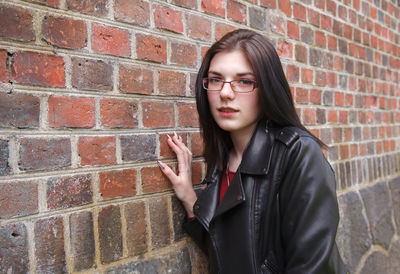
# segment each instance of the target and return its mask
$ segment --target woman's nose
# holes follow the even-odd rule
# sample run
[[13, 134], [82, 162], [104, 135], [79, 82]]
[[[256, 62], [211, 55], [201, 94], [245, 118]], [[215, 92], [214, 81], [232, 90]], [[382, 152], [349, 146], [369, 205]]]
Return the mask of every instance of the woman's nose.
[[222, 87], [222, 88], [220, 92], [220, 97], [223, 99], [234, 99], [235, 95], [235, 93], [232, 89], [231, 84], [229, 82], [225, 82]]

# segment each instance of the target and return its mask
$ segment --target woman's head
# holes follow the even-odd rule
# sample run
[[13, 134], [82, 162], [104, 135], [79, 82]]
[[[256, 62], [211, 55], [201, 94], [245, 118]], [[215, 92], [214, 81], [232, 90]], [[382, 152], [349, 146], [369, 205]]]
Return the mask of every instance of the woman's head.
[[232, 146], [228, 132], [221, 129], [216, 122], [210, 109], [209, 98], [210, 94], [203, 87], [203, 79], [209, 76], [210, 65], [217, 54], [222, 53], [240, 51], [244, 55], [252, 69], [255, 78], [258, 95], [259, 113], [259, 120], [269, 121], [272, 124], [279, 126], [295, 126], [304, 129], [297, 115], [288, 83], [286, 78], [278, 55], [273, 45], [263, 36], [253, 31], [249, 30], [240, 29], [227, 34], [220, 40], [211, 46], [204, 58], [196, 80], [196, 99], [205, 146], [204, 155], [208, 164], [217, 164], [220, 168], [225, 162], [225, 156]]

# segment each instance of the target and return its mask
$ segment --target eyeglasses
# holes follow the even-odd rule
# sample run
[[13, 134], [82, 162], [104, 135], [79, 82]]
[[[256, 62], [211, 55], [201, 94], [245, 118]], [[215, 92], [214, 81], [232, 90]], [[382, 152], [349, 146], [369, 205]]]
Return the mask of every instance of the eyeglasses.
[[256, 81], [244, 79], [240, 80], [224, 81], [220, 79], [216, 78], [203, 78], [203, 88], [208, 91], [221, 91], [225, 83], [229, 83], [233, 91], [239, 93], [246, 93], [251, 92], [257, 87], [256, 85]]

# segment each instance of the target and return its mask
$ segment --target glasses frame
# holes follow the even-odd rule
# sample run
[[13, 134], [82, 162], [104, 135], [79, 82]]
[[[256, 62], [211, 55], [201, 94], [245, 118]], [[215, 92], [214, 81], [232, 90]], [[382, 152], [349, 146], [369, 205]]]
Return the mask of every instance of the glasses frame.
[[[253, 82], [253, 89], [249, 91], [235, 91], [232, 85], [232, 82], [237, 82], [242, 80], [238, 80], [226, 81], [210, 77], [204, 77], [202, 80], [202, 84], [203, 88], [207, 91], [214, 92], [212, 91], [218, 92], [222, 90], [225, 84], [225, 83], [229, 83], [232, 90], [233, 91], [237, 93], [249, 93], [254, 91], [257, 87], [257, 82], [254, 80], [246, 80]], [[213, 79], [221, 81], [222, 83], [221, 89], [217, 90], [209, 90], [209, 89], [205, 87], [205, 82], [210, 79]]]

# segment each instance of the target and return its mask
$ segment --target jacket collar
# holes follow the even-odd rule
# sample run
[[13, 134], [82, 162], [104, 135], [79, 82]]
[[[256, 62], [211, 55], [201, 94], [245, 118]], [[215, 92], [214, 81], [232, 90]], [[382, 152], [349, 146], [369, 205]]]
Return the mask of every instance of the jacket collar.
[[268, 173], [271, 161], [273, 139], [273, 135], [265, 122], [259, 122], [247, 147], [243, 155], [241, 163], [230, 185], [220, 204], [219, 202], [219, 196], [220, 184], [222, 176], [222, 171], [215, 168], [214, 169], [209, 178], [209, 183], [196, 202], [194, 208], [194, 212], [197, 218], [207, 230], [212, 219], [220, 215], [238, 205], [242, 203], [246, 200], [245, 193], [242, 182], [242, 174], [260, 175], [264, 175]]

